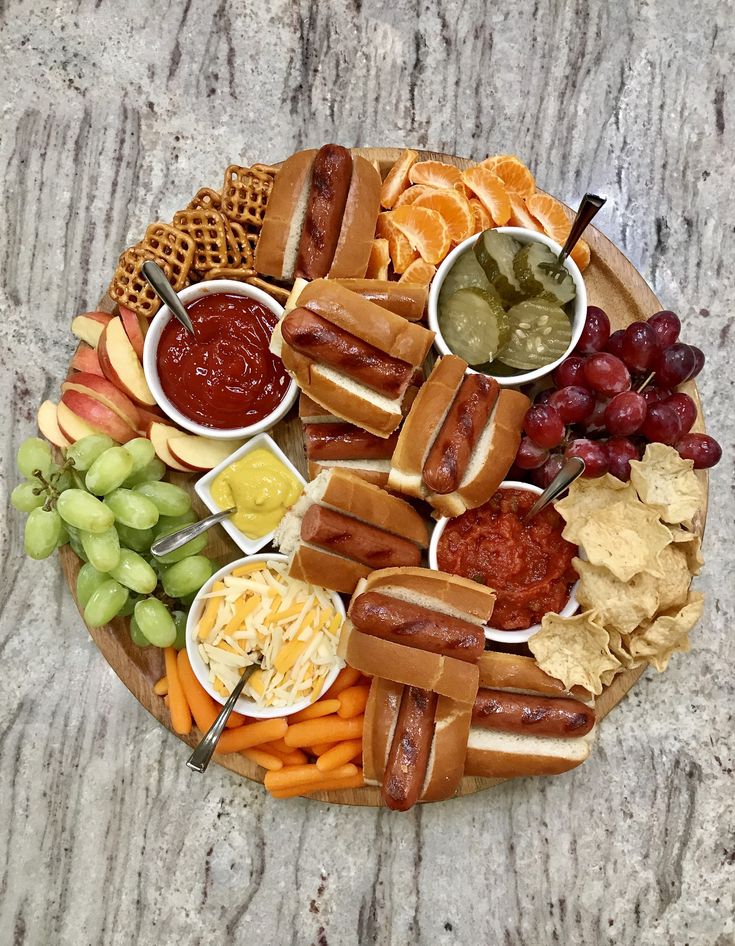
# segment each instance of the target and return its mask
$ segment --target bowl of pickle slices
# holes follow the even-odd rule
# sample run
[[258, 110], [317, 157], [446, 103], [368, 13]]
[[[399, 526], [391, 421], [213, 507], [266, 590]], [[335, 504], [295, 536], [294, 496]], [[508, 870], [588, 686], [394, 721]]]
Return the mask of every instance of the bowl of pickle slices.
[[496, 378], [501, 385], [514, 386], [531, 382], [551, 372], [574, 348], [584, 327], [587, 307], [585, 284], [577, 265], [569, 257], [561, 265], [558, 260], [560, 246], [543, 234], [521, 228], [502, 227], [487, 230], [464, 241], [447, 256], [432, 281], [428, 305], [429, 326], [436, 333], [435, 346], [441, 354], [455, 354], [467, 361], [473, 370]]

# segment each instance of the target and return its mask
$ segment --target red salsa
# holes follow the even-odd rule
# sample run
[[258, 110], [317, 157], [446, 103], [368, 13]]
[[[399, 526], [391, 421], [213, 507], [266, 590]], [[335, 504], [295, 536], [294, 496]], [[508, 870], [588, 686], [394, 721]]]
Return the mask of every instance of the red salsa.
[[248, 426], [262, 420], [274, 410], [285, 396], [290, 380], [280, 359], [269, 351], [270, 336], [278, 318], [271, 310], [257, 300], [230, 293], [211, 293], [185, 306], [197, 334], [194, 338], [174, 317], [167, 323], [160, 338], [157, 354], [158, 371], [164, 392], [178, 410], [193, 421], [214, 429], [233, 429]]
[[438, 569], [478, 581], [494, 589], [497, 597], [491, 621], [492, 627], [504, 630], [521, 630], [540, 622], [546, 612], [560, 612], [568, 600], [571, 586], [577, 579], [571, 560], [578, 552], [577, 547], [562, 538], [564, 522], [553, 506], [548, 506], [526, 525], [521, 520], [537, 498], [534, 493], [513, 489], [500, 489], [486, 504], [448, 522], [437, 546]]

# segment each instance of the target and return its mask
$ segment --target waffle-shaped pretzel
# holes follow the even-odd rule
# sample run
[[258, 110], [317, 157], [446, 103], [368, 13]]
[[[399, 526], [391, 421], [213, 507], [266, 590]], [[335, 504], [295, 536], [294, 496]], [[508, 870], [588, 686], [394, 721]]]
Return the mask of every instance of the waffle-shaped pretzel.
[[196, 194], [189, 203], [187, 209], [192, 210], [210, 209], [217, 210], [221, 210], [221, 193], [210, 188], [202, 187]]
[[254, 256], [259, 234], [248, 230], [244, 225], [235, 221], [228, 221], [235, 243], [236, 248], [240, 255], [240, 265], [247, 268], [252, 268], [254, 265]]
[[175, 228], [189, 235], [195, 241], [193, 265], [195, 270], [202, 273], [219, 266], [228, 265], [231, 258], [228, 243], [225, 220], [219, 211], [212, 209], [181, 210], [174, 215], [173, 224]]
[[139, 315], [146, 317], [152, 317], [160, 306], [160, 300], [142, 274], [141, 267], [146, 260], [155, 260], [170, 281], [172, 277], [172, 269], [169, 262], [156, 256], [148, 249], [136, 245], [125, 250], [119, 258], [116, 270], [108, 291], [111, 298], [120, 305], [131, 309]]
[[250, 169], [231, 164], [226, 170], [222, 192], [222, 211], [230, 220], [238, 222], [258, 231], [261, 229], [268, 199], [271, 191], [276, 170], [266, 165], [255, 165]]
[[157, 261], [164, 260], [170, 264], [171, 272], [170, 281], [175, 291], [180, 291], [187, 284], [187, 278], [193, 262], [195, 246], [195, 240], [187, 234], [176, 228], [162, 222], [157, 222], [148, 227], [140, 247], [149, 250]]

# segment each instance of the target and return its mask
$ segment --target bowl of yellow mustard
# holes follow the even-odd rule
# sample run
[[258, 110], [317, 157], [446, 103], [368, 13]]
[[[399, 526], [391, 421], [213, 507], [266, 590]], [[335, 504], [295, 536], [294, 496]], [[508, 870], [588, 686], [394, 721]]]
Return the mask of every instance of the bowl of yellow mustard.
[[293, 464], [268, 434], [263, 433], [254, 437], [196, 483], [195, 490], [202, 502], [213, 512], [234, 507], [236, 511], [222, 522], [222, 526], [235, 543], [247, 554], [254, 554], [271, 541], [276, 528], [287, 511], [298, 499], [306, 482]]

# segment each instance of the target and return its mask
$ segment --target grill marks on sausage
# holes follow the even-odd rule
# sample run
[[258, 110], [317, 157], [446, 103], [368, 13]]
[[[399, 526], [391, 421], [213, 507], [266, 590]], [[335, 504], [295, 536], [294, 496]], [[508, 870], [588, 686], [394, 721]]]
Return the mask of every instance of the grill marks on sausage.
[[295, 275], [310, 280], [326, 276], [331, 265], [339, 238], [342, 220], [352, 177], [352, 157], [348, 149], [338, 145], [328, 144], [319, 149], [314, 161], [308, 202], [296, 262]]
[[389, 753], [381, 793], [385, 803], [390, 809], [404, 811], [410, 809], [418, 800], [425, 779], [434, 731], [437, 694], [420, 688], [408, 686], [404, 690], [393, 739]]
[[312, 460], [379, 459], [390, 459], [394, 452], [398, 437], [398, 430], [388, 438], [380, 438], [356, 426], [346, 423], [325, 422], [305, 425], [305, 440], [307, 457]]
[[532, 733], [543, 736], [564, 737], [580, 737], [586, 735], [595, 724], [595, 710], [571, 699], [525, 695], [480, 688], [473, 708], [472, 723], [484, 728], [515, 733]]
[[421, 553], [418, 547], [408, 539], [389, 533], [379, 528], [336, 511], [314, 504], [307, 511], [303, 518], [300, 533], [302, 541], [376, 569], [394, 566], [415, 566], [420, 564]]

